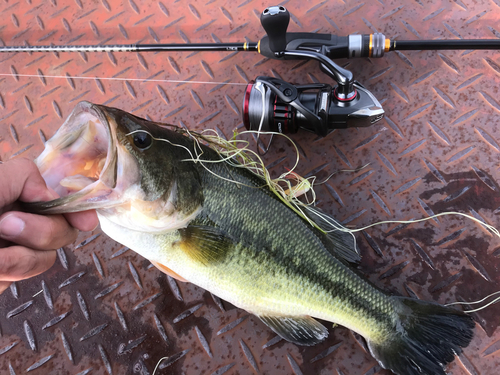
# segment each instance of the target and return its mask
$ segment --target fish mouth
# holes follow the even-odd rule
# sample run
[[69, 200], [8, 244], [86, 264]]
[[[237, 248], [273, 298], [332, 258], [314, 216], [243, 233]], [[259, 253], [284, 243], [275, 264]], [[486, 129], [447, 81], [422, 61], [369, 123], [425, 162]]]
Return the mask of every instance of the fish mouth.
[[107, 207], [120, 203], [116, 191], [118, 175], [118, 146], [116, 131], [116, 123], [109, 118], [106, 112], [98, 106], [88, 102], [80, 102], [54, 136], [46, 142], [44, 151], [35, 161], [37, 166], [49, 189], [53, 190], [60, 197], [52, 201], [29, 204], [29, 210], [40, 213], [65, 213]]

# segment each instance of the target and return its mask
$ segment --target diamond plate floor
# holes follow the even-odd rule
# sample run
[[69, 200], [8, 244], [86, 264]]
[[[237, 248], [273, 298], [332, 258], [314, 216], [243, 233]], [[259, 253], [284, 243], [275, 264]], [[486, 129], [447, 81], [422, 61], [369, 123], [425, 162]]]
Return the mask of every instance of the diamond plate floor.
[[[390, 374], [379, 367], [358, 337], [342, 327], [331, 328], [329, 338], [317, 347], [303, 348], [279, 340], [259, 320], [192, 285], [177, 282], [152, 267], [150, 263], [97, 231], [82, 234], [74, 245], [59, 249], [57, 262], [46, 274], [15, 284], [0, 296], [0, 374], [151, 374], [159, 359], [166, 356], [156, 374]], [[500, 141], [498, 88], [500, 84], [500, 53], [490, 51], [393, 52], [380, 59], [340, 60], [384, 105], [387, 118], [371, 128], [339, 130], [322, 139], [303, 132], [292, 137], [301, 151], [300, 175], [316, 174], [321, 181], [333, 172], [371, 164], [359, 172], [339, 172], [317, 188], [320, 206], [346, 224], [357, 228], [381, 220], [413, 219], [445, 211], [461, 211], [500, 228]], [[140, 116], [197, 130], [212, 128], [229, 137], [235, 127], [242, 129], [240, 105], [247, 81], [259, 75], [272, 75], [297, 83], [330, 82], [314, 62], [275, 62], [253, 53], [0, 54], [0, 160], [36, 156], [80, 99], [118, 107]], [[53, 0], [44, 2], [15, 2], [3, 0], [0, 5], [0, 37], [5, 45], [185, 42], [256, 41], [264, 35], [259, 22], [260, 11], [270, 4], [259, 1], [196, 1], [182, 2]], [[375, 283], [389, 291], [444, 303], [475, 300], [500, 289], [500, 240], [471, 221], [456, 217], [444, 217], [410, 226], [386, 224], [366, 230], [357, 237], [363, 256], [361, 270]], [[392, 39], [499, 38], [500, 1], [348, 1], [284, 2], [293, 15], [289, 30], [344, 34], [380, 31]], [[497, 305], [474, 315], [477, 325], [474, 341], [448, 369], [450, 374], [495, 374], [500, 364], [500, 316]], [[293, 165], [294, 156], [288, 143], [278, 139], [265, 160], [276, 169]]]

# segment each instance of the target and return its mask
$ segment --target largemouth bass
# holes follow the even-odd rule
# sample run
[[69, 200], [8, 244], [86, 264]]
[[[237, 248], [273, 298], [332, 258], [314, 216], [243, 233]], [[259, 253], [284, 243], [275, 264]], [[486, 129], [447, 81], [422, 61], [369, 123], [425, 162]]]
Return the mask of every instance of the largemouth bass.
[[381, 365], [399, 375], [445, 375], [445, 366], [469, 344], [473, 335], [474, 321], [463, 312], [431, 302], [388, 295], [357, 274], [353, 265], [359, 260], [351, 234], [336, 230], [326, 233], [316, 228], [332, 229], [338, 226], [332, 218], [328, 219], [317, 209], [307, 211], [307, 218], [301, 217], [283, 202], [264, 180], [243, 166], [225, 160], [212, 148], [201, 144], [197, 139], [117, 109], [81, 102], [47, 144], [36, 162], [48, 186], [56, 191], [61, 197], [52, 201], [32, 204], [30, 210], [41, 213], [64, 213], [90, 209], [97, 209], [102, 230], [112, 238], [142, 255], [164, 272], [179, 280], [192, 282], [240, 308], [253, 313], [281, 337], [299, 345], [314, 345], [325, 339], [329, 332], [316, 318], [340, 324], [357, 332], [365, 338], [371, 353]]

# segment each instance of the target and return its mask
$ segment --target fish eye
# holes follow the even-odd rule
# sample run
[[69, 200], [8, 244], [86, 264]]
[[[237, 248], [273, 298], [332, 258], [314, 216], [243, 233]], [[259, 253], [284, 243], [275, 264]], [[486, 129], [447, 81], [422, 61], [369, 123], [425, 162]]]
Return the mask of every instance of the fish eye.
[[151, 135], [145, 132], [139, 132], [133, 135], [133, 139], [134, 145], [138, 148], [142, 150], [145, 150], [149, 148], [152, 144], [152, 139]]

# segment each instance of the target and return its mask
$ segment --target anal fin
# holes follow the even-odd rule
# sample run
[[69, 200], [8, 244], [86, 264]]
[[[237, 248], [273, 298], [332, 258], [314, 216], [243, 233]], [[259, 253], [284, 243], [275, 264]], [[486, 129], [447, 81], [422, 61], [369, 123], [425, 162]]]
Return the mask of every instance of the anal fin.
[[328, 335], [328, 331], [326, 327], [310, 316], [275, 316], [257, 315], [260, 319], [276, 333], [284, 339], [298, 345], [309, 346], [316, 345], [325, 339]]
[[173, 271], [169, 268], [160, 263], [153, 261], [150, 262], [161, 271], [166, 274], [179, 281], [183, 282], [187, 282], [189, 281], [185, 279]]

